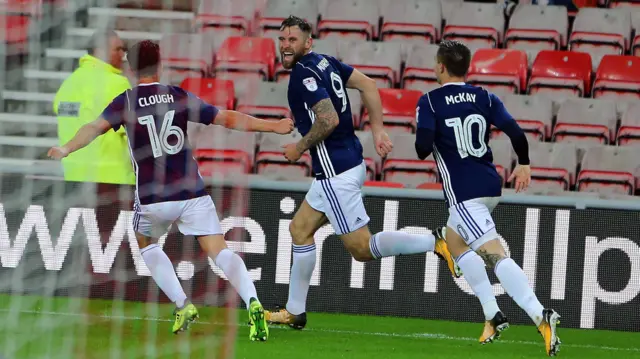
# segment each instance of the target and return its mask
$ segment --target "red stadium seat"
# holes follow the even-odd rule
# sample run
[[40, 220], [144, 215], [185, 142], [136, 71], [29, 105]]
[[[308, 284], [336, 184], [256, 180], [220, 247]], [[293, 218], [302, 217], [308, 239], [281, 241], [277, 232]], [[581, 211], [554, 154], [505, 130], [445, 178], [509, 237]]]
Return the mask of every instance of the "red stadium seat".
[[525, 52], [521, 50], [501, 49], [478, 49], [472, 57], [467, 83], [484, 86], [492, 90], [496, 88], [507, 88], [512, 92], [517, 93], [526, 88], [527, 74], [527, 56]]
[[199, 97], [204, 101], [223, 109], [227, 109], [231, 110], [235, 108], [235, 104], [234, 83], [229, 80], [225, 80], [209, 78], [186, 78], [180, 85], [180, 87], [187, 91], [191, 92]]
[[616, 194], [627, 194], [631, 195], [635, 193], [637, 171], [640, 166], [640, 161], [637, 154], [637, 149], [629, 147], [603, 146], [595, 146], [587, 149], [583, 157], [581, 169], [577, 179], [577, 191], [594, 192]]
[[435, 87], [439, 86], [436, 81], [434, 70], [435, 64], [435, 59], [438, 49], [437, 45], [422, 43], [415, 43], [408, 49], [405, 67], [402, 77], [402, 88], [409, 89], [418, 90], [425, 93], [431, 87]]
[[404, 184], [395, 182], [377, 181], [365, 181], [363, 186], [370, 187], [377, 187], [396, 188], [405, 188]]
[[577, 165], [577, 147], [572, 144], [536, 142], [530, 144], [531, 174], [532, 178], [531, 189], [542, 189], [569, 190], [574, 184]]
[[632, 56], [605, 55], [599, 65], [596, 75], [595, 82], [593, 88], [593, 98], [611, 97], [618, 99], [638, 100], [640, 97], [640, 57]]
[[28, 50], [29, 27], [31, 23], [31, 20], [29, 16], [10, 15], [0, 15], [0, 27], [2, 30], [0, 33], [0, 41], [6, 44], [8, 48], [7, 55], [15, 55], [27, 53], [29, 49]]
[[410, 134], [395, 134], [392, 139], [394, 145], [394, 149], [387, 157], [382, 166], [382, 180], [385, 181], [402, 183], [407, 187], [414, 188], [419, 185], [426, 182], [434, 183], [437, 182], [437, 166], [432, 156], [425, 160], [418, 160], [415, 148], [415, 136]]
[[364, 0], [327, 0], [322, 2], [325, 6], [320, 9], [321, 13], [321, 20], [318, 25], [318, 34], [321, 39], [329, 37], [353, 38], [357, 39], [372, 40], [377, 35], [379, 16], [378, 4], [374, 1]]
[[408, 1], [382, 0], [380, 3], [383, 19], [381, 32], [380, 36], [382, 41], [412, 39], [421, 40], [425, 40], [430, 43], [434, 43], [438, 40], [442, 21], [442, 13], [440, 1], [432, 1], [412, 0]]
[[544, 50], [539, 52], [532, 67], [528, 93], [531, 94], [550, 93], [556, 96], [560, 94], [577, 97], [587, 96], [590, 92], [591, 77], [592, 69], [591, 58], [589, 54], [579, 52], [557, 51]]
[[581, 8], [575, 19], [571, 35], [569, 41], [569, 47], [571, 51], [578, 51], [592, 53], [592, 59], [597, 59], [605, 54], [623, 54], [629, 47], [629, 39], [631, 32], [631, 20], [630, 13], [618, 10], [594, 8]]
[[569, 24], [567, 10], [566, 6], [560, 5], [554, 5], [544, 6], [520, 4], [516, 8], [509, 21], [509, 28], [505, 36], [505, 44], [507, 48], [550, 50], [557, 50], [566, 44]]
[[[382, 102], [385, 127], [392, 131], [398, 130], [402, 132], [414, 132], [416, 125], [415, 120], [417, 103], [422, 94], [421, 92], [413, 90], [391, 89], [379, 89]], [[368, 113], [364, 112], [361, 124], [362, 129], [369, 129], [369, 120]]]
[[264, 37], [273, 33], [279, 33], [282, 21], [291, 14], [293, 14], [306, 20], [312, 27], [312, 31], [314, 34], [317, 26], [317, 20], [319, 11], [317, 1], [283, 0], [268, 0], [258, 24], [260, 34]]
[[299, 134], [295, 135], [285, 135], [285, 136], [269, 133], [265, 133], [261, 138], [258, 151], [256, 158], [256, 173], [270, 177], [282, 178], [290, 180], [307, 177], [311, 175], [311, 158], [307, 152], [295, 163], [291, 163], [284, 158], [281, 146], [289, 143], [293, 143], [299, 139]]
[[268, 82], [260, 82], [256, 89], [242, 98], [238, 99], [238, 103], [237, 107], [238, 111], [260, 118], [277, 120], [283, 118], [291, 118], [291, 112], [288, 105], [287, 96], [287, 84]]
[[172, 34], [163, 36], [160, 42], [160, 48], [163, 68], [176, 70], [184, 72], [189, 72], [196, 76], [204, 77], [210, 72], [213, 62], [214, 47], [219, 40], [215, 38], [212, 34]]
[[474, 47], [498, 47], [502, 40], [505, 21], [502, 9], [494, 4], [486, 4], [470, 2], [462, 2], [455, 9], [447, 22], [442, 35], [443, 39], [455, 40], [459, 40], [469, 45], [477, 45]]
[[235, 36], [245, 36], [250, 32], [256, 13], [256, 1], [250, 0], [211, 0], [207, 1], [201, 1], [196, 17], [196, 25], [202, 30], [209, 28], [215, 29], [224, 28]]
[[568, 99], [560, 106], [552, 136], [553, 142], [577, 142], [601, 144], [608, 144], [614, 137], [617, 119], [617, 113], [615, 103], [609, 101], [589, 99]]
[[215, 72], [237, 72], [259, 76], [265, 81], [274, 77], [276, 55], [274, 41], [269, 38], [241, 37], [229, 37], [224, 42], [216, 55]]
[[621, 121], [616, 140], [619, 146], [631, 146], [629, 145], [638, 146], [640, 143], [640, 103], [634, 101], [626, 110], [622, 116]]
[[235, 174], [246, 174], [251, 172], [252, 165], [249, 154], [243, 151], [239, 150], [202, 149], [198, 149], [194, 151], [194, 156], [198, 162], [200, 173], [204, 176], [211, 176], [220, 175], [225, 176]]

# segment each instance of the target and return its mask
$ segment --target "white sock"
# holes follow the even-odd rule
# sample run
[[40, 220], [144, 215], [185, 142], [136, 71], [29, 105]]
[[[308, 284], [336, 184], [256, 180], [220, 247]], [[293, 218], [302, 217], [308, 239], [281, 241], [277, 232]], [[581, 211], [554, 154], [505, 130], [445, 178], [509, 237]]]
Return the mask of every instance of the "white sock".
[[306, 301], [312, 275], [316, 262], [316, 244], [298, 246], [293, 244], [293, 261], [290, 280], [288, 301], [286, 305], [287, 312], [296, 315], [303, 314], [306, 310]]
[[258, 299], [256, 290], [253, 282], [250, 277], [245, 264], [241, 257], [234, 252], [227, 248], [221, 250], [214, 260], [215, 264], [223, 271], [228, 280], [238, 293], [249, 309], [250, 299], [254, 298]]
[[538, 300], [535, 294], [529, 285], [527, 277], [521, 268], [510, 258], [504, 258], [497, 263], [494, 269], [495, 273], [505, 290], [521, 308], [527, 312], [527, 313], [538, 327], [542, 320], [542, 313], [544, 308]]
[[152, 244], [140, 250], [143, 260], [149, 269], [154, 280], [158, 286], [172, 302], [174, 302], [178, 308], [182, 308], [184, 305], [187, 298], [178, 279], [172, 263], [164, 251], [156, 244]]
[[420, 235], [410, 234], [398, 231], [386, 231], [377, 233], [370, 238], [370, 250], [374, 259], [379, 259], [383, 257], [414, 254], [420, 253], [433, 252], [435, 247], [435, 238], [432, 234]]
[[481, 303], [486, 321], [493, 319], [497, 312], [500, 311], [495, 297], [493, 293], [492, 286], [487, 274], [484, 262], [481, 257], [476, 254], [473, 250], [468, 250], [468, 251], [459, 256], [456, 261], [464, 274], [464, 277]]

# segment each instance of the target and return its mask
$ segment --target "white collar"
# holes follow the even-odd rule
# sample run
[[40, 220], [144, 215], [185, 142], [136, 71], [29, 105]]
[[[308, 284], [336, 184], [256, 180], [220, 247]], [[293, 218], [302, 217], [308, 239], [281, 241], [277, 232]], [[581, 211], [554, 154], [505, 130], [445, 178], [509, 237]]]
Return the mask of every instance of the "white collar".
[[151, 83], [141, 83], [137, 85], [139, 86], [145, 86], [158, 85], [162, 85], [158, 82], [155, 82]]
[[449, 85], [453, 85], [462, 86], [467, 84], [463, 82], [448, 82], [450, 83], [446, 83], [442, 85], [443, 87]]

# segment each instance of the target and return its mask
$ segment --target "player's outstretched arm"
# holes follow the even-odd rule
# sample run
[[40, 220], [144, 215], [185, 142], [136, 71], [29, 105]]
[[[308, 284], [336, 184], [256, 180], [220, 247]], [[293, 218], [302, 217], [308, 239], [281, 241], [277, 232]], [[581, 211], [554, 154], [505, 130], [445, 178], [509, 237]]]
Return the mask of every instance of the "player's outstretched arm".
[[250, 132], [272, 132], [280, 134], [287, 134], [292, 132], [294, 128], [293, 120], [287, 118], [277, 121], [272, 121], [262, 120], [246, 114], [230, 110], [221, 110], [216, 116], [213, 123], [231, 129]]
[[377, 153], [383, 158], [391, 151], [393, 146], [391, 141], [383, 126], [383, 116], [381, 98], [375, 81], [359, 71], [354, 69], [347, 83], [348, 88], [356, 89], [360, 92], [363, 103], [369, 115], [369, 121], [374, 135], [374, 139]]
[[99, 136], [105, 133], [112, 128], [111, 124], [106, 120], [102, 117], [81, 127], [73, 138], [63, 146], [52, 147], [48, 152], [48, 157], [56, 159], [61, 159], [78, 150], [88, 145]]

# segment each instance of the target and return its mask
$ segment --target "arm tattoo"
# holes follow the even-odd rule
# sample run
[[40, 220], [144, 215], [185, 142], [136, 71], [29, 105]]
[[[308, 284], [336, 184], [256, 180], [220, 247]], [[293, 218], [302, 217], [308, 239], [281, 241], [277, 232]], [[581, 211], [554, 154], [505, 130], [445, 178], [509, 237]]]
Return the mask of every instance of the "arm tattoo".
[[484, 261], [486, 265], [490, 268], [494, 268], [497, 263], [498, 262], [502, 259], [504, 258], [501, 254], [497, 254], [489, 253], [485, 250], [479, 249], [477, 253]]
[[315, 146], [330, 135], [339, 122], [338, 115], [331, 100], [327, 98], [320, 101], [312, 108], [316, 118], [309, 132], [298, 143], [296, 147], [299, 152], [302, 153]]

